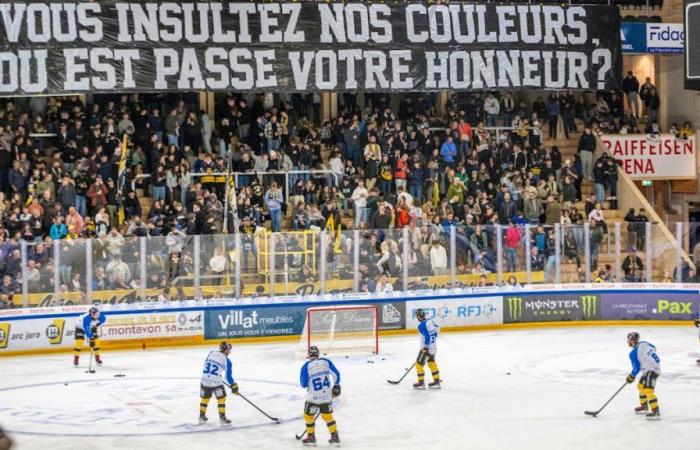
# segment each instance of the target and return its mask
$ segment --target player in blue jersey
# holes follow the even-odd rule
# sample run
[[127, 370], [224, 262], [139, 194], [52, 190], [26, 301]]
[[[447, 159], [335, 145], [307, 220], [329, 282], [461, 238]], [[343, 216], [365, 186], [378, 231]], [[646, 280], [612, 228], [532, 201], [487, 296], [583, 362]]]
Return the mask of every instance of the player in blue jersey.
[[326, 358], [319, 358], [319, 349], [315, 346], [310, 346], [308, 353], [308, 361], [302, 366], [300, 376], [300, 383], [302, 387], [308, 390], [307, 398], [304, 409], [304, 417], [307, 435], [302, 441], [304, 445], [316, 446], [315, 427], [316, 414], [320, 411], [321, 416], [325, 422], [331, 435], [329, 443], [336, 445], [340, 444], [336, 423], [333, 416], [332, 399], [341, 395], [340, 373], [331, 361]]
[[207, 423], [206, 410], [213, 393], [217, 399], [220, 422], [221, 426], [227, 426], [231, 424], [230, 420], [226, 418], [225, 411], [226, 392], [224, 385], [224, 380], [228, 383], [233, 394], [238, 394], [238, 385], [234, 380], [232, 374], [232, 365], [229, 356], [232, 346], [226, 341], [220, 343], [218, 351], [211, 351], [205, 360], [200, 389], [200, 407], [199, 424]]
[[75, 331], [74, 358], [73, 363], [75, 367], [78, 367], [80, 354], [85, 338], [89, 339], [89, 345], [94, 354], [96, 363], [102, 365], [100, 354], [98, 327], [105, 323], [106, 317], [96, 306], [92, 306], [87, 313], [80, 315], [77, 321]]
[[425, 389], [424, 377], [425, 375], [424, 366], [426, 361], [430, 369], [433, 381], [427, 386], [431, 389], [440, 389], [440, 374], [435, 360], [436, 350], [436, 342], [439, 331], [439, 326], [431, 319], [427, 319], [425, 312], [421, 308], [415, 311], [416, 317], [419, 322], [418, 329], [420, 335], [421, 345], [421, 349], [416, 362], [416, 369], [418, 378], [418, 382], [413, 384], [414, 389]]
[[660, 359], [657, 354], [656, 347], [645, 341], [640, 341], [640, 335], [636, 332], [632, 332], [627, 335], [628, 346], [633, 348], [629, 355], [632, 365], [632, 370], [626, 379], [627, 383], [633, 383], [638, 373], [641, 374], [637, 385], [639, 392], [640, 406], [634, 409], [637, 414], [644, 414], [648, 412], [646, 416], [648, 420], [656, 420], [660, 419], [660, 414], [657, 397], [654, 392], [656, 381], [660, 374]]

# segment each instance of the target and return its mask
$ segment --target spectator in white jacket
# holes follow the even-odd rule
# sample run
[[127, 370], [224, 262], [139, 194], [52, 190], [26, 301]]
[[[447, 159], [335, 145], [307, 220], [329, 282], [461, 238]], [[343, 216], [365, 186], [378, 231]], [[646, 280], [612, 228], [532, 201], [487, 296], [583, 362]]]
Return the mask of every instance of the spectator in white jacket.
[[351, 198], [353, 202], [355, 210], [355, 227], [358, 228], [360, 224], [363, 220], [366, 224], [369, 220], [368, 216], [367, 199], [369, 194], [367, 189], [364, 184], [364, 180], [360, 178], [357, 181], [357, 187], [353, 191]]
[[333, 185], [337, 179], [337, 186], [340, 186], [342, 183], [344, 172], [345, 167], [339, 151], [335, 151], [330, 159], [329, 164], [331, 172], [336, 176], [334, 177], [329, 175], [329, 181], [332, 182], [328, 185]]
[[433, 240], [432, 245], [430, 249], [429, 254], [431, 265], [432, 270], [434, 275], [447, 275], [447, 254], [445, 248], [440, 244], [438, 240]]
[[492, 94], [488, 94], [484, 101], [484, 110], [486, 114], [486, 125], [490, 127], [498, 126], [497, 125], [500, 112], [500, 103]]

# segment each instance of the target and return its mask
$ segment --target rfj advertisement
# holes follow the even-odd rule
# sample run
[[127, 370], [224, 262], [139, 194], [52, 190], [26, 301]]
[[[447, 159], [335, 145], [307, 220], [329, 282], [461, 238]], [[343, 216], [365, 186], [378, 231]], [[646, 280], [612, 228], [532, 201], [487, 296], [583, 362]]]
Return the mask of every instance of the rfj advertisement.
[[189, 90], [286, 91], [390, 90], [411, 91], [446, 89], [490, 89], [523, 87], [560, 89], [602, 89], [618, 87], [621, 70], [619, 16], [616, 7], [602, 6], [459, 4], [377, 4], [317, 2], [292, 3], [216, 2], [0, 2], [0, 95], [97, 92], [136, 92]]

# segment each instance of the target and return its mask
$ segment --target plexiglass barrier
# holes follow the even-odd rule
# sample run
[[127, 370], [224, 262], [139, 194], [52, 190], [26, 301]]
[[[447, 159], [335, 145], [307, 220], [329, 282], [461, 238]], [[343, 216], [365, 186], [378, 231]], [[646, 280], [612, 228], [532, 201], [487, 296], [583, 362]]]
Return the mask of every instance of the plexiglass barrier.
[[220, 298], [326, 295], [375, 292], [405, 292], [480, 286], [617, 282], [693, 283], [697, 281], [695, 259], [700, 253], [700, 230], [695, 224], [674, 223], [667, 227], [647, 222], [536, 224], [455, 224], [436, 221], [387, 230], [324, 230], [319, 228], [273, 233], [259, 228], [253, 233], [189, 236], [175, 230], [166, 236], [148, 237], [122, 236], [116, 232], [96, 239], [26, 242], [5, 241], [0, 248], [4, 271], [0, 295], [1, 307], [29, 307], [100, 303], [122, 303]]

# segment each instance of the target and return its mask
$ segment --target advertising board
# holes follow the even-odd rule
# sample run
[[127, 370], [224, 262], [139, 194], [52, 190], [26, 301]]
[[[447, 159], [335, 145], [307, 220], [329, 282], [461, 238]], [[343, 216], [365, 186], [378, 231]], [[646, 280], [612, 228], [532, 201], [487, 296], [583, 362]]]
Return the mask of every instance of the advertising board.
[[597, 294], [561, 293], [563, 294], [512, 295], [503, 297], [503, 323], [518, 323], [560, 321], [577, 321], [600, 320], [601, 316], [601, 296]]
[[429, 301], [431, 300], [412, 301], [406, 302], [406, 328], [417, 328], [416, 310], [421, 309], [426, 312], [426, 318], [434, 320], [440, 327], [456, 327], [503, 324], [502, 296], [492, 297], [462, 298]]

